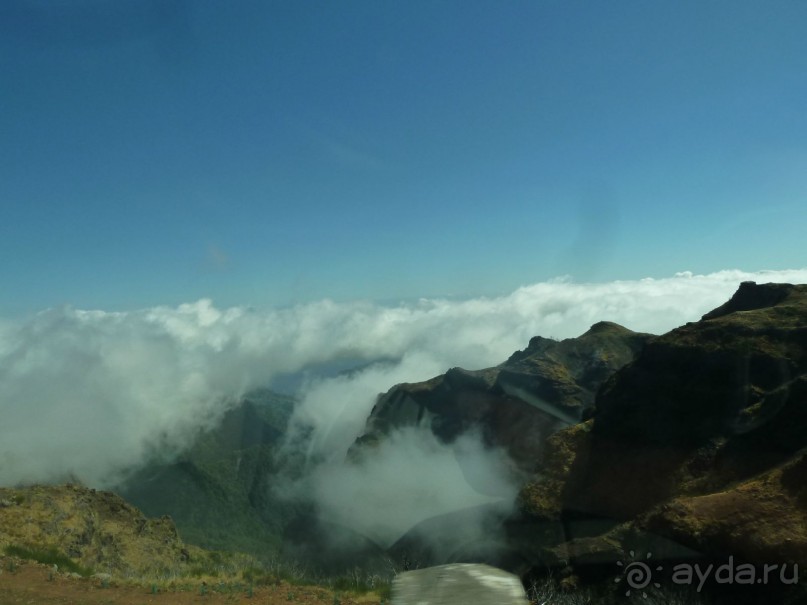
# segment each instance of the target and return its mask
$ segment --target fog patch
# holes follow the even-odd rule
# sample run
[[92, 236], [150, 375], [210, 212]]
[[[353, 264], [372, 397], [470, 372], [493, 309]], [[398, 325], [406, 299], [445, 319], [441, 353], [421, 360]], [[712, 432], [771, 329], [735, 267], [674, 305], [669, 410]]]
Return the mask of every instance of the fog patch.
[[[502, 502], [511, 503], [518, 491], [511, 463], [502, 451], [486, 449], [477, 434], [463, 435], [451, 444], [443, 444], [428, 430], [409, 427], [394, 432], [377, 446], [364, 453], [359, 460], [334, 461], [317, 466], [309, 475], [303, 486], [318, 505], [321, 516], [328, 521], [352, 528], [382, 546], [389, 547], [409, 530], [424, 520], [462, 509]], [[471, 537], [477, 535], [476, 527], [469, 526], [465, 529]], [[472, 472], [474, 477], [467, 477], [466, 472]]]

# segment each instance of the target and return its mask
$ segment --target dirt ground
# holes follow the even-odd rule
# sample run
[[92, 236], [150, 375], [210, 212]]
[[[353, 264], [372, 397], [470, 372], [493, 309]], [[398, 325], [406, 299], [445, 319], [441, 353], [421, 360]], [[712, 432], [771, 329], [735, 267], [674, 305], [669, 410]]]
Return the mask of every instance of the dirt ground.
[[184, 586], [179, 590], [160, 589], [153, 594], [154, 587], [123, 583], [113, 580], [106, 582], [98, 578], [75, 578], [54, 572], [46, 565], [0, 557], [0, 605], [146, 605], [151, 604], [174, 605], [188, 605], [192, 604], [213, 605], [365, 605], [379, 604], [380, 600], [375, 594], [364, 595], [336, 594], [324, 588], [295, 586], [284, 582], [273, 586], [254, 587], [250, 596], [248, 587], [212, 583], [190, 580], [181, 582]]

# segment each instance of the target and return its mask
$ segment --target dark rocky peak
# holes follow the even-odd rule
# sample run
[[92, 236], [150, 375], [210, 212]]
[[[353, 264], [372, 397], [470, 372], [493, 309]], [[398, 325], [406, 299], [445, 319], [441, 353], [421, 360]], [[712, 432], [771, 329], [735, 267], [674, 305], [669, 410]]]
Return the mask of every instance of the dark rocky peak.
[[443, 380], [445, 388], [470, 389], [484, 389], [489, 388], [492, 384], [492, 373], [483, 371], [469, 371], [459, 367], [455, 367], [448, 370], [445, 374]]
[[397, 385], [380, 397], [368, 420], [365, 435], [359, 439], [359, 446], [378, 442], [381, 437], [398, 428], [414, 425], [429, 427], [439, 439], [449, 442], [473, 427], [480, 428], [489, 445], [503, 446], [524, 469], [532, 469], [540, 457], [539, 452], [546, 437], [562, 427], [578, 422], [593, 402], [595, 393], [607, 378], [634, 358], [651, 336], [634, 332], [610, 322], [599, 322], [581, 336], [560, 341], [539, 337], [532, 338], [527, 348], [514, 354], [499, 366], [475, 371], [453, 368], [442, 375], [421, 383]]
[[622, 335], [634, 334], [634, 332], [616, 323], [607, 321], [601, 321], [592, 325], [588, 331], [581, 336], [583, 337], [601, 334]]
[[530, 339], [528, 346], [523, 350], [514, 353], [501, 366], [508, 366], [523, 360], [538, 356], [554, 356], [563, 355], [577, 350], [579, 345], [590, 347], [602, 339], [610, 340], [611, 339], [642, 342], [648, 338], [650, 334], [638, 333], [634, 332], [616, 323], [605, 321], [594, 323], [585, 333], [578, 337], [560, 340], [536, 336]]
[[796, 287], [790, 284], [775, 283], [759, 284], [752, 281], [741, 282], [738, 289], [730, 300], [703, 316], [701, 320], [710, 320], [722, 317], [738, 311], [749, 311], [776, 306], [783, 302], [793, 291]]
[[527, 349], [516, 353], [499, 367], [498, 382], [503, 390], [508, 391], [508, 386], [524, 388], [546, 400], [559, 402], [564, 406], [578, 408], [578, 414], [591, 405], [596, 392], [607, 378], [620, 368], [632, 361], [653, 335], [634, 332], [613, 322], [598, 322], [581, 336], [558, 341], [537, 337], [532, 339]]

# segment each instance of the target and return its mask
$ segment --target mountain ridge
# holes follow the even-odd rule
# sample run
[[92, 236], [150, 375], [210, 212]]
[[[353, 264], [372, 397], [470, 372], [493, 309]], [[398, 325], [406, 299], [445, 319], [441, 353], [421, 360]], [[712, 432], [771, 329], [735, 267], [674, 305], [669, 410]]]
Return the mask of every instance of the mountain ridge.
[[555, 522], [565, 528], [554, 544], [537, 535], [535, 543], [520, 542], [534, 560], [552, 560], [553, 553], [564, 552], [578, 573], [600, 565], [610, 566], [630, 548], [629, 543], [654, 552], [675, 551], [679, 557], [716, 558], [731, 556], [754, 563], [807, 563], [807, 463], [807, 286], [744, 283], [725, 305], [692, 322], [651, 340], [633, 362], [616, 372], [600, 389], [590, 420], [562, 430], [549, 438], [543, 471], [524, 486], [519, 497], [521, 521], [539, 527]]

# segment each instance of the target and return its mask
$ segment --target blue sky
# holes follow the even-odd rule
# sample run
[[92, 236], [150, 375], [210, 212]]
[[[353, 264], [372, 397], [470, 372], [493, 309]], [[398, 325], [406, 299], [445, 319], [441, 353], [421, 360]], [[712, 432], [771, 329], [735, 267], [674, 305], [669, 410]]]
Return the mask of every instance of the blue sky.
[[494, 295], [566, 274], [579, 281], [605, 281], [737, 268], [749, 271], [803, 267], [807, 216], [807, 3], [726, 1], [512, 2], [217, 2], [201, 0], [4, 0], [0, 13], [0, 314], [21, 314], [56, 305], [123, 310], [210, 298], [220, 305], [286, 305], [325, 298], [391, 301], [428, 296]]

